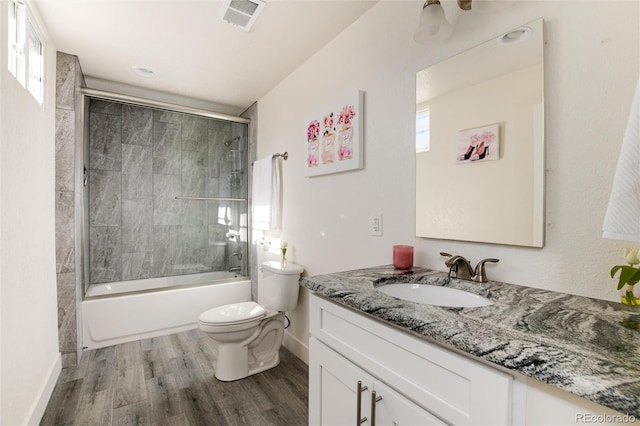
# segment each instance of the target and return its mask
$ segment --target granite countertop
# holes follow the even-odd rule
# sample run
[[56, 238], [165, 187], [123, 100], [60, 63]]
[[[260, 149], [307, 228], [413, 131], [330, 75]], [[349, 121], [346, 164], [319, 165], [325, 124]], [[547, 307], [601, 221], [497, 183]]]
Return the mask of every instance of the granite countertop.
[[[554, 386], [618, 411], [640, 418], [640, 310], [612, 302], [499, 282], [478, 283], [448, 278], [446, 273], [416, 268], [409, 274], [398, 274], [390, 265], [345, 272], [301, 278], [300, 285], [337, 303], [372, 316], [420, 337], [448, 346]], [[392, 282], [425, 283], [446, 286], [475, 293], [494, 301], [493, 305], [476, 308], [450, 308], [404, 301], [376, 291], [374, 287]]]

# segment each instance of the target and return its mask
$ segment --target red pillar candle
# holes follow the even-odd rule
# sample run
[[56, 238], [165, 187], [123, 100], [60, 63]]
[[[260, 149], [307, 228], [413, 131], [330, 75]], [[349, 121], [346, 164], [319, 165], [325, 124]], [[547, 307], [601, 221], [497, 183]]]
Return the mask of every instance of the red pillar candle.
[[393, 264], [396, 269], [405, 270], [410, 270], [413, 266], [414, 249], [413, 246], [405, 245], [393, 245]]

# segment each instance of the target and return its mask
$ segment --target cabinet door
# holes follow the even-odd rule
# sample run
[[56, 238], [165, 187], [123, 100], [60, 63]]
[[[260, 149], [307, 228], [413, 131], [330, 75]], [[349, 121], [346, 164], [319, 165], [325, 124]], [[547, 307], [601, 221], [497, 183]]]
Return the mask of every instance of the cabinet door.
[[373, 418], [373, 410], [375, 410], [375, 426], [384, 426], [391, 425], [396, 426], [422, 425], [420, 426], [441, 425], [447, 425], [445, 423], [427, 411], [418, 406], [379, 381], [375, 381], [374, 388], [378, 400], [371, 409], [364, 410], [370, 418]]
[[[442, 421], [381, 382], [377, 380], [348, 360], [314, 338], [310, 338], [310, 400], [309, 404], [310, 424], [331, 426], [344, 425], [372, 425], [375, 410], [375, 425], [380, 426], [392, 425], [397, 426], [408, 425], [445, 425]], [[358, 381], [367, 388], [361, 392], [360, 414], [358, 418]], [[381, 399], [372, 405], [371, 390], [375, 390]], [[357, 419], [365, 420], [361, 423], [357, 422]]]
[[370, 393], [373, 383], [369, 375], [341, 356], [312, 337], [309, 343], [310, 352], [309, 363], [310, 380], [309, 419], [311, 425], [324, 425], [328, 426], [355, 425], [357, 416], [357, 384], [360, 380], [363, 387], [368, 387], [365, 391], [361, 392], [361, 416], [364, 417], [370, 406]]

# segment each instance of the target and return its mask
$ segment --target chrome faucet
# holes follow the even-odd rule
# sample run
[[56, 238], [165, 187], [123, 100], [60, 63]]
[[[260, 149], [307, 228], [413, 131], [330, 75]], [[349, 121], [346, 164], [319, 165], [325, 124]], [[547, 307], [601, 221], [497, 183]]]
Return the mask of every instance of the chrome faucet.
[[491, 262], [495, 263], [499, 262], [499, 259], [489, 258], [479, 261], [474, 270], [471, 266], [470, 262], [464, 257], [457, 255], [452, 255], [447, 253], [441, 252], [440, 255], [448, 257], [445, 264], [449, 269], [449, 278], [455, 277], [461, 279], [484, 283], [488, 281], [486, 276], [485, 265], [487, 262]]
[[241, 267], [240, 266], [236, 266], [234, 267], [230, 267], [228, 271], [231, 272], [239, 272], [241, 271]]

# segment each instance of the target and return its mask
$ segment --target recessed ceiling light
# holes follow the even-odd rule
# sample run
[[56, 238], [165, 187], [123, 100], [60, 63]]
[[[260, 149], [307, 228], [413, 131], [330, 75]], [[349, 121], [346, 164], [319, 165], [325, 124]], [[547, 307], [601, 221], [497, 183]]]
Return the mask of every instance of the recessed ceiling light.
[[532, 32], [531, 28], [527, 27], [521, 27], [504, 34], [498, 38], [498, 42], [502, 44], [513, 44], [521, 41], [528, 37]]
[[156, 77], [156, 73], [152, 70], [148, 68], [140, 66], [134, 66], [132, 68], [134, 72], [135, 73], [139, 76], [146, 78], [152, 78]]

